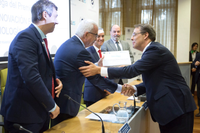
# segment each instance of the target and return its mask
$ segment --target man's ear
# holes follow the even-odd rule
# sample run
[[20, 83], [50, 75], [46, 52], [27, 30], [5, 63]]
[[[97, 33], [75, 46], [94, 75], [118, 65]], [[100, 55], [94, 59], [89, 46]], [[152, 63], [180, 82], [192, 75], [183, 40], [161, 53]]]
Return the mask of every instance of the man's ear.
[[47, 19], [47, 15], [48, 15], [46, 11], [43, 11], [42, 15], [42, 19], [46, 19], [45, 20]]
[[148, 32], [144, 33], [145, 36], [144, 37], [145, 41], [149, 36], [149, 33]]

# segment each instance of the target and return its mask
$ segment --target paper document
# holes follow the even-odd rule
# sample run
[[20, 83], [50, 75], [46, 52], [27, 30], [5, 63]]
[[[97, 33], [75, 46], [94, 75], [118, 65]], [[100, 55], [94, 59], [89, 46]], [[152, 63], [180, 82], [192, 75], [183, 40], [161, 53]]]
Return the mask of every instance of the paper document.
[[102, 53], [104, 57], [103, 62], [103, 66], [114, 66], [127, 65], [131, 65], [131, 61], [129, 51], [111, 51], [109, 52], [102, 52]]
[[[107, 114], [99, 113], [95, 113], [98, 115], [102, 118], [103, 121], [108, 121], [112, 122], [113, 120], [113, 122], [117, 121], [116, 116], [113, 114]], [[100, 120], [100, 118], [94, 114], [92, 113], [86, 117], [85, 118], [96, 120]]]

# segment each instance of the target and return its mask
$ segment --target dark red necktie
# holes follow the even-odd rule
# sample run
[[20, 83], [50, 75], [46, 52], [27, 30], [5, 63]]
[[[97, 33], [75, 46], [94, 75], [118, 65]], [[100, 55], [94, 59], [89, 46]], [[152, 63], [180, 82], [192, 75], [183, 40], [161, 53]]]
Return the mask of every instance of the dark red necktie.
[[[47, 38], [42, 39], [45, 41], [45, 44], [48, 57], [50, 60], [50, 57], [48, 49], [48, 43]], [[54, 98], [55, 97], [54, 90], [54, 78], [52, 76], [52, 97]]]
[[98, 50], [99, 56], [101, 59], [102, 57], [101, 50]]

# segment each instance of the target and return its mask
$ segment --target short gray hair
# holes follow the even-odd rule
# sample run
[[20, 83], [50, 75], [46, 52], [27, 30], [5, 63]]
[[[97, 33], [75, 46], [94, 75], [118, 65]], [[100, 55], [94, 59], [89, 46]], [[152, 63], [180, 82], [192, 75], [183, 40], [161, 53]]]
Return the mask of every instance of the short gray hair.
[[98, 27], [96, 23], [92, 20], [88, 19], [85, 19], [81, 21], [78, 26], [75, 34], [79, 36], [79, 37], [83, 37], [84, 33], [86, 32], [90, 32], [94, 29], [94, 25], [96, 25]]
[[58, 10], [57, 6], [55, 4], [48, 0], [40, 0], [38, 1], [33, 5], [31, 9], [32, 17], [32, 22], [35, 23], [36, 23], [42, 19], [42, 15], [45, 10], [50, 17], [51, 17], [51, 16], [53, 12], [53, 8], [56, 8], [54, 9]]

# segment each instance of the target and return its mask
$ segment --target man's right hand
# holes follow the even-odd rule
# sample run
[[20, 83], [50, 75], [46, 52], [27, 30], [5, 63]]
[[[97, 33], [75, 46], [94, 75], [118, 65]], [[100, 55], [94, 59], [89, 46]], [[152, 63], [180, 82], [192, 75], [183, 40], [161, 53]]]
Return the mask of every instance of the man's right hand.
[[200, 64], [199, 60], [198, 62], [197, 60], [195, 63], [195, 66], [199, 66]]
[[133, 86], [128, 84], [124, 84], [122, 87], [121, 95], [122, 94], [124, 94], [126, 96], [132, 96], [136, 91], [133, 87]]
[[80, 72], [86, 77], [95, 76], [93, 75], [100, 74], [101, 70], [101, 67], [96, 66], [96, 65], [89, 61], [86, 61], [84, 62], [90, 65], [86, 66], [79, 67]]
[[57, 105], [56, 103], [56, 109], [52, 112], [50, 113], [50, 117], [51, 119], [55, 119], [60, 113], [60, 109]]

